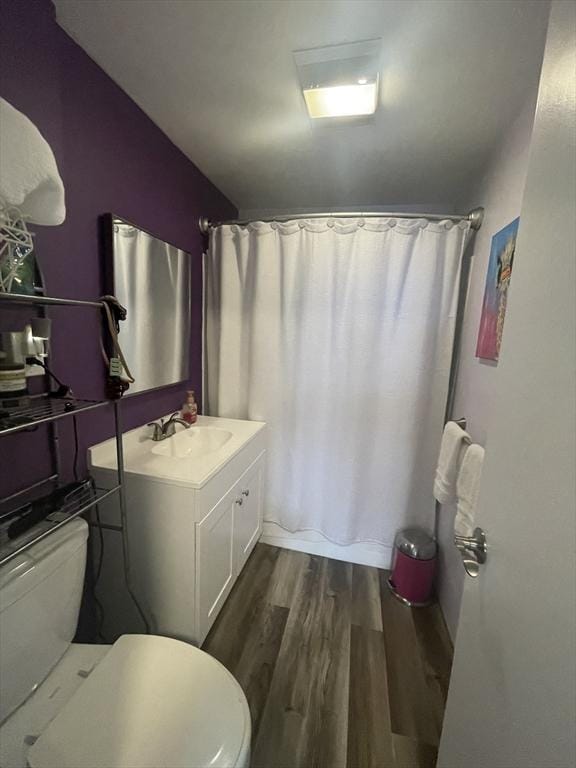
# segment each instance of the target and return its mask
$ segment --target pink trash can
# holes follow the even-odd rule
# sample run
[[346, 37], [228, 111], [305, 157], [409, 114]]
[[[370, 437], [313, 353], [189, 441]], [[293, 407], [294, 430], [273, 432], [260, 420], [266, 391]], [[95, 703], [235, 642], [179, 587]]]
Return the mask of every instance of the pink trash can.
[[388, 581], [388, 585], [395, 596], [409, 606], [426, 606], [432, 601], [434, 577], [437, 557], [437, 546], [435, 540], [425, 531], [419, 528], [409, 528], [400, 531], [396, 534], [394, 546], [394, 556], [392, 573]]

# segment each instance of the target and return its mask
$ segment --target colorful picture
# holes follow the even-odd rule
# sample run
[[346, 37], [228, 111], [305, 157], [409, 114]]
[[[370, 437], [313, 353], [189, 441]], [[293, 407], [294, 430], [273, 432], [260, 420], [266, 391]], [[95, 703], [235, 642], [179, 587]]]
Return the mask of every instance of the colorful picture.
[[497, 361], [499, 357], [507, 300], [507, 294], [511, 276], [519, 222], [517, 218], [493, 236], [487, 274], [483, 304], [476, 353], [476, 357]]

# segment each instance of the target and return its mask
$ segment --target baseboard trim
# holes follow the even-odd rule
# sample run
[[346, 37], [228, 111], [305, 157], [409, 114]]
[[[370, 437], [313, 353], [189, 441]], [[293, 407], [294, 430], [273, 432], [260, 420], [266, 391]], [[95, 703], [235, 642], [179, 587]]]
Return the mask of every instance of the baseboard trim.
[[372, 542], [364, 542], [347, 545], [340, 545], [333, 543], [317, 532], [303, 531], [292, 533], [271, 522], [264, 522], [260, 541], [266, 544], [353, 563], [387, 569], [391, 567], [393, 547]]

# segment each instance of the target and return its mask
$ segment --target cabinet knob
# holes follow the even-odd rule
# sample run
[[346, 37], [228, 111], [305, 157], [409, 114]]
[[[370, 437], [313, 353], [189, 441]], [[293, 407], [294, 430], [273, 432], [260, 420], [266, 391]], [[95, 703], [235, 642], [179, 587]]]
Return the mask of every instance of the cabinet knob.
[[243, 503], [244, 499], [242, 497], [238, 497], [235, 503], [241, 506]]
[[250, 492], [249, 489], [245, 489], [241, 491], [241, 492], [243, 496], [248, 497]]

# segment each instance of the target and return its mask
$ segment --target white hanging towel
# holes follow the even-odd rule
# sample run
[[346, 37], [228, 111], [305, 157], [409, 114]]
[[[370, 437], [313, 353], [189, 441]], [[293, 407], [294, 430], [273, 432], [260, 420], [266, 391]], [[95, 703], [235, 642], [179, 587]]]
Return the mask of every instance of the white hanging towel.
[[434, 483], [434, 495], [438, 502], [445, 504], [456, 500], [456, 481], [462, 457], [467, 447], [471, 442], [469, 434], [453, 421], [448, 421], [444, 428]]
[[45, 225], [60, 225], [66, 217], [64, 188], [52, 149], [31, 120], [0, 97], [0, 205], [17, 207], [30, 223]]
[[475, 527], [474, 523], [480, 488], [481, 477], [485, 451], [480, 445], [472, 444], [467, 449], [464, 454], [456, 482], [457, 504], [457, 510], [455, 520], [455, 533], [462, 536], [472, 536]]

